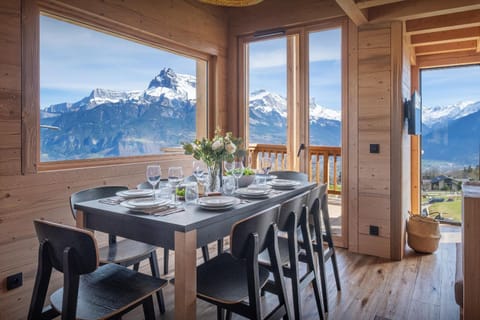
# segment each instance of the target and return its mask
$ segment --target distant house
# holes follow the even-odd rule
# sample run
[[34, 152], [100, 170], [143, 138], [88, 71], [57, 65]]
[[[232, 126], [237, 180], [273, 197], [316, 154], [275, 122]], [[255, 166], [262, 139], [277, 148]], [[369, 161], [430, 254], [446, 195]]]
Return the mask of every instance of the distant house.
[[434, 178], [430, 181], [431, 186], [431, 190], [444, 190], [457, 191], [461, 190], [461, 185], [462, 185], [461, 181], [459, 181], [450, 177], [448, 177], [444, 175], [441, 175]]

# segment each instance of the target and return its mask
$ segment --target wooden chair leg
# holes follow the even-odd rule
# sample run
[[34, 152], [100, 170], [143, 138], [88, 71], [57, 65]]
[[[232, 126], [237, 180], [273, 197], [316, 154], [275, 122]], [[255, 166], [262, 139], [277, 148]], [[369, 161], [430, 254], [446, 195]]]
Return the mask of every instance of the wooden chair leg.
[[324, 310], [327, 314], [329, 309], [328, 306], [328, 297], [326, 279], [325, 265], [323, 251], [323, 247], [320, 249], [317, 247], [322, 244], [316, 244], [317, 248], [316, 253], [317, 251], [319, 270], [319, 274], [322, 292], [324, 309]]
[[218, 255], [222, 254], [224, 251], [224, 246], [223, 237], [222, 239], [218, 239], [217, 242], [217, 251]]
[[154, 320], [155, 318], [155, 314], [154, 310], [153, 301], [152, 297], [150, 296], [143, 301], [143, 306], [144, 318], [147, 320]]
[[52, 269], [52, 265], [49, 263], [49, 259], [47, 249], [44, 243], [40, 243], [39, 251], [38, 256], [38, 264], [36, 277], [31, 301], [28, 316], [28, 320], [38, 319], [42, 317], [42, 311], [46, 296], [51, 275]]
[[[160, 274], [156, 252], [157, 251], [152, 251], [151, 255], [150, 255], [149, 259], [151, 270], [152, 275], [155, 277], [160, 278]], [[163, 294], [163, 290], [161, 289], [156, 292], [156, 294], [160, 312], [162, 314], [166, 313], [165, 312], [165, 307]]]
[[224, 320], [224, 311], [221, 307], [217, 306], [217, 320]]
[[308, 229], [308, 225], [302, 224], [301, 228], [304, 239], [308, 239], [305, 244], [305, 248], [307, 268], [308, 271], [306, 276], [313, 273], [313, 279], [311, 280], [313, 283], [313, 288], [316, 302], [317, 306], [317, 310], [321, 320], [325, 319], [324, 318], [324, 309], [322, 306], [322, 300], [320, 296], [320, 292], [317, 269], [315, 266], [314, 255], [315, 255], [312, 244], [310, 234]]
[[204, 262], [208, 261], [210, 259], [209, 256], [208, 245], [206, 245], [201, 247], [202, 251], [202, 254]]
[[137, 271], [138, 273], [140, 263], [138, 262], [133, 265], [133, 270]]
[[165, 248], [164, 247], [163, 255], [164, 261], [163, 259], [164, 263], [163, 270], [164, 268], [164, 274], [168, 274], [169, 270], [169, 249]]
[[332, 250], [332, 255], [331, 257], [334, 274], [335, 279], [336, 283], [337, 291], [341, 291], [341, 286], [340, 281], [338, 268], [337, 263], [336, 254], [334, 249], [333, 247], [329, 249]]

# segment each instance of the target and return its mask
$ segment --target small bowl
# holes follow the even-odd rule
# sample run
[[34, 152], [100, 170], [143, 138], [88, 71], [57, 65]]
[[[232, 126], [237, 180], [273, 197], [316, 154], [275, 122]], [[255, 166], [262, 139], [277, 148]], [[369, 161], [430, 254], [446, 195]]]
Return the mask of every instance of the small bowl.
[[242, 176], [238, 181], [239, 187], [241, 188], [249, 186], [255, 179], [255, 175], [248, 175], [246, 176]]

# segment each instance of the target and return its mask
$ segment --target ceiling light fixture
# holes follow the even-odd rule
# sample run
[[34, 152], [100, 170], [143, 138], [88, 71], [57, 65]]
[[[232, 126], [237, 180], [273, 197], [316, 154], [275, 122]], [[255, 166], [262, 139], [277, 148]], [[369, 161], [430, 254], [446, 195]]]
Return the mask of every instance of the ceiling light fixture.
[[200, 2], [214, 5], [232, 7], [242, 7], [255, 5], [263, 1], [264, 0], [197, 0]]

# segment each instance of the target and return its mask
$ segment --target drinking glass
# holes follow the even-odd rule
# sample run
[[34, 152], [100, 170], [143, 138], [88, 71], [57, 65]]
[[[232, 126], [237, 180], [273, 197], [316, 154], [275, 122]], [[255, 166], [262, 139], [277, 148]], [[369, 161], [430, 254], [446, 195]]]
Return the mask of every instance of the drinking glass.
[[235, 189], [238, 189], [238, 185], [239, 185], [238, 181], [243, 175], [244, 170], [244, 166], [242, 161], [234, 161], [233, 163], [233, 167], [232, 174], [235, 178]]
[[234, 176], [224, 176], [223, 179], [223, 193], [226, 195], [233, 195], [233, 194], [235, 190], [235, 180]]
[[197, 182], [202, 186], [204, 185], [206, 176], [207, 170], [206, 164], [202, 161], [198, 160], [194, 160], [193, 163], [193, 174], [196, 178]]
[[160, 165], [148, 165], [146, 171], [146, 177], [148, 182], [152, 185], [153, 194], [153, 198], [155, 201], [156, 197], [155, 190], [155, 186], [159, 183], [161, 176], [161, 169]]
[[190, 182], [185, 185], [185, 203], [187, 204], [195, 202], [198, 198], [199, 195], [198, 190], [198, 184], [195, 182]]
[[268, 175], [270, 171], [272, 166], [272, 162], [270, 158], [268, 157], [263, 157], [260, 162], [261, 170], [262, 168], [265, 179], [265, 183], [266, 183], [268, 179]]
[[172, 186], [174, 195], [174, 199], [173, 204], [178, 206], [179, 202], [177, 200], [177, 187], [183, 179], [183, 172], [182, 167], [169, 167], [168, 172], [168, 181], [171, 186]]

